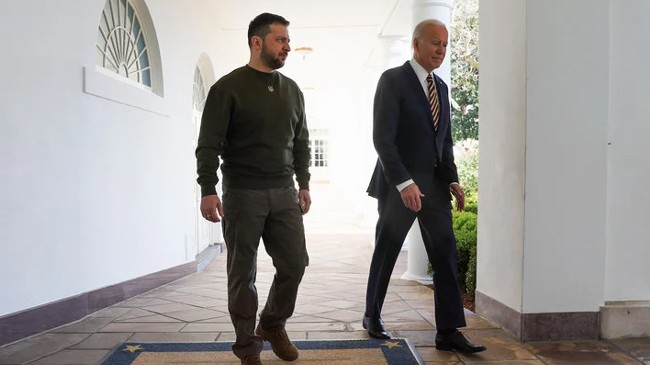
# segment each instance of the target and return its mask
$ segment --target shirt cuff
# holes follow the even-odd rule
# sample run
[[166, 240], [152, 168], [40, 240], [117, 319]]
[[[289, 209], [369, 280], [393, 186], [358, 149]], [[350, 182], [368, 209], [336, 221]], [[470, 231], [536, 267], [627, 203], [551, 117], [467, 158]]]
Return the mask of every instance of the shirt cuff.
[[411, 179], [410, 179], [406, 181], [402, 183], [401, 183], [396, 186], [399, 192], [400, 192], [409, 185], [415, 182]]

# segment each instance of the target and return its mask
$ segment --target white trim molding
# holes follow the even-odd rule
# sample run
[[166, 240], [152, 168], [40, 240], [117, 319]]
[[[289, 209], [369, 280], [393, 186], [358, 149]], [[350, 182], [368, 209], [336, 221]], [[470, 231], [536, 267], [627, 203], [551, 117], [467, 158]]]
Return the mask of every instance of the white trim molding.
[[169, 116], [169, 112], [166, 104], [164, 98], [153, 93], [151, 89], [143, 85], [125, 78], [115, 73], [97, 66], [85, 66], [83, 69], [83, 90], [85, 93], [157, 114], [164, 116]]
[[601, 333], [601, 337], [606, 339], [650, 337], [650, 301], [617, 301], [613, 302], [606, 302], [600, 311]]

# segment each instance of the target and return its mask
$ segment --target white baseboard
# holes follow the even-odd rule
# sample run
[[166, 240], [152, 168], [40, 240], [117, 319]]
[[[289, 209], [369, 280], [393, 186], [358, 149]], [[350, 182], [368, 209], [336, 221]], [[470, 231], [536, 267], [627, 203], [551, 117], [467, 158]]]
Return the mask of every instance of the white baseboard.
[[650, 337], [650, 301], [622, 301], [618, 302], [606, 302], [600, 311], [601, 337], [606, 339], [631, 338]]

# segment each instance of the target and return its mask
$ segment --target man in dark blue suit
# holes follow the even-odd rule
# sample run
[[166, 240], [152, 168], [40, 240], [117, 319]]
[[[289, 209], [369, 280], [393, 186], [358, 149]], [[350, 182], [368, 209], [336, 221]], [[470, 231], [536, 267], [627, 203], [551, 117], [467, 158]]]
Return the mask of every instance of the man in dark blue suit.
[[458, 183], [457, 169], [454, 161], [447, 85], [432, 72], [441, 65], [444, 59], [448, 42], [448, 32], [442, 21], [426, 20], [417, 25], [412, 36], [413, 59], [398, 67], [384, 71], [378, 83], [374, 103], [373, 139], [378, 159], [368, 190], [369, 195], [378, 199], [379, 216], [376, 228], [375, 247], [370, 268], [363, 325], [371, 336], [386, 339], [390, 337], [381, 318], [381, 312], [391, 275], [404, 240], [413, 222], [417, 218], [429, 260], [434, 270], [434, 296], [437, 333], [436, 349], [469, 353], [484, 351], [485, 347], [471, 344], [458, 328], [466, 326], [458, 278], [456, 241], [453, 233], [451, 213], [451, 193], [455, 196], [458, 210], [464, 209], [464, 191]]

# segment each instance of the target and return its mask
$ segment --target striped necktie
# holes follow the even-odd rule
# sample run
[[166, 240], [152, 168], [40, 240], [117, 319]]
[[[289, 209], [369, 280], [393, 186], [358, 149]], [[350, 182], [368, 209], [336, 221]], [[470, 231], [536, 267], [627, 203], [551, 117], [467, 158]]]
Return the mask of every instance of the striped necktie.
[[432, 113], [434, 129], [436, 132], [438, 128], [439, 112], [439, 104], [436, 90], [433, 79], [431, 74], [429, 74], [426, 79], [428, 85], [428, 89], [429, 103]]

